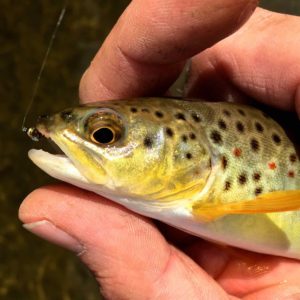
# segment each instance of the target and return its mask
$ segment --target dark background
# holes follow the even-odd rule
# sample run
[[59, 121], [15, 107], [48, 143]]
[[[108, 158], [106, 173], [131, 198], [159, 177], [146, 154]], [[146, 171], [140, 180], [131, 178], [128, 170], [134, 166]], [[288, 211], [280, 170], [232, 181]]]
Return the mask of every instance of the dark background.
[[[36, 168], [27, 158], [27, 150], [35, 146], [21, 130], [22, 121], [33, 91], [36, 78], [64, 1], [36, 0], [1, 0], [0, 7], [0, 143], [0, 206], [1, 210], [0, 219], [0, 299], [67, 299], [99, 299], [98, 287], [91, 275], [73, 254], [39, 239], [28, 233], [23, 229], [17, 217], [18, 208], [23, 198], [35, 188], [51, 181], [49, 177]], [[68, 2], [66, 15], [59, 30], [47, 63], [33, 107], [31, 108], [28, 121], [34, 120], [38, 114], [58, 110], [76, 103], [78, 98], [78, 83], [84, 70], [123, 10], [130, 1], [120, 0], [88, 0], [84, 1], [73, 0]], [[266, 0], [261, 2], [261, 6], [277, 11], [300, 15], [300, 0]]]

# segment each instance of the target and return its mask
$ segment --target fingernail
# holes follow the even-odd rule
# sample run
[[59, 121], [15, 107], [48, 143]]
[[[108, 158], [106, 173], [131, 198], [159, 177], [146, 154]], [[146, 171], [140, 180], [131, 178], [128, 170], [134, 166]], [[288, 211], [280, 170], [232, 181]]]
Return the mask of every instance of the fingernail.
[[57, 227], [52, 223], [46, 220], [31, 223], [23, 224], [23, 227], [27, 230], [36, 235], [50, 242], [63, 247], [77, 253], [81, 253], [83, 250], [83, 246], [73, 237], [59, 228]]

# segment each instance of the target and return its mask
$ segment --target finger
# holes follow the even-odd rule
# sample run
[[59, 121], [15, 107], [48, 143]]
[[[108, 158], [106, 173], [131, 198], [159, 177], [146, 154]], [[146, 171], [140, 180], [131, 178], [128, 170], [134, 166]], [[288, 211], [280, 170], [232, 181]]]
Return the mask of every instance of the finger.
[[275, 13], [261, 9], [257, 9], [246, 24], [239, 30], [210, 49], [208, 49], [196, 57], [193, 62], [193, 68], [191, 84], [191, 94], [200, 94], [208, 96], [213, 87], [221, 86], [225, 87], [223, 90], [214, 88], [214, 92], [221, 91], [218, 97], [222, 97], [222, 92], [225, 96], [233, 92], [240, 96], [240, 92], [248, 96], [265, 103], [282, 109], [293, 110], [297, 104], [299, 113], [300, 107], [300, 94], [299, 90], [300, 80], [300, 51], [299, 53], [300, 41], [298, 38], [300, 27], [300, 17], [286, 15]]
[[257, 5], [257, 0], [218, 0], [210, 1], [190, 0], [186, 1], [174, 0], [163, 1], [143, 0], [134, 0], [127, 8], [98, 52], [83, 77], [80, 84], [80, 97], [83, 102], [90, 102], [105, 98], [116, 98], [154, 94], [166, 90], [178, 75], [182, 68], [184, 60], [212, 45], [231, 33], [244, 23]]
[[298, 261], [290, 259], [261, 255], [250, 255], [244, 259], [239, 258], [231, 260], [222, 274], [219, 276], [218, 281], [227, 292], [240, 297], [257, 292], [263, 289], [273, 286], [273, 287], [283, 285], [281, 284], [286, 284], [290, 286], [299, 286], [300, 282], [300, 265]]
[[286, 282], [284, 282], [279, 285], [275, 286], [271, 286], [257, 292], [248, 295], [244, 297], [243, 296], [243, 300], [248, 300], [267, 299], [274, 299], [291, 300], [295, 300], [300, 299], [300, 287], [296, 285], [292, 285]]
[[[60, 186], [42, 188], [29, 195], [20, 208], [20, 219], [27, 224], [27, 229], [40, 236], [76, 251], [80, 251], [80, 257], [83, 261], [94, 273], [103, 291], [104, 296], [110, 299], [143, 299], [145, 295], [150, 299], [227, 299], [225, 292], [204, 272], [191, 260], [185, 255], [168, 244], [163, 237], [150, 221], [134, 214], [119, 206], [94, 194], [68, 186]], [[42, 221], [47, 219], [48, 223]]]
[[[189, 255], [222, 286], [227, 293], [239, 297], [244, 297], [248, 295], [250, 299], [259, 299], [254, 297], [254, 295], [259, 295], [259, 292], [270, 287], [275, 287], [285, 284], [287, 290], [292, 287], [300, 287], [300, 262], [296, 260], [254, 253], [243, 250], [227, 247], [219, 246], [203, 241], [187, 248], [185, 252]], [[274, 298], [276, 293], [283, 293], [284, 291], [280, 289], [274, 289]], [[266, 293], [270, 292], [269, 289]]]

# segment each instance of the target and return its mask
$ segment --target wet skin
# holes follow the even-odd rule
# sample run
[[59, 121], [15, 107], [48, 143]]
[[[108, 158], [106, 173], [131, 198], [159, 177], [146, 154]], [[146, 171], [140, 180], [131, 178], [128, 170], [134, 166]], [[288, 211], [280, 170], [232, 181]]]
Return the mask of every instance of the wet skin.
[[[80, 86], [80, 99], [85, 103], [97, 100], [163, 94], [180, 73], [184, 60], [194, 55], [188, 88], [190, 96], [216, 99], [246, 101], [250, 98], [281, 109], [295, 110], [300, 116], [300, 99], [299, 40], [300, 18], [257, 9], [246, 24], [234, 34], [230, 34], [245, 21], [255, 7], [256, 2], [243, 0], [187, 1], [136, 1], [132, 2], [110, 34], [83, 77]], [[26, 227], [31, 231], [51, 241], [73, 250], [94, 273], [102, 289], [103, 294], [109, 299], [139, 299], [146, 295], [150, 298], [169, 299], [233, 299], [237, 297], [248, 299], [282, 298], [300, 294], [300, 261], [257, 254], [221, 247], [152, 222], [94, 194], [65, 185], [39, 188], [27, 197], [20, 208], [20, 219], [26, 224], [46, 220]], [[225, 40], [215, 43], [229, 35]]]

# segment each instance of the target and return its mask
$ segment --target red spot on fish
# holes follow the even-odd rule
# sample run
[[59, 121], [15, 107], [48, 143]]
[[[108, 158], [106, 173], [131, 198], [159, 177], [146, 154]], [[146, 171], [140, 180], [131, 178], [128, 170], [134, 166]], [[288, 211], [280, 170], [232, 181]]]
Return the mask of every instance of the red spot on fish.
[[288, 177], [293, 178], [295, 177], [295, 172], [293, 171], [289, 171], [288, 173]]
[[239, 157], [241, 156], [242, 152], [243, 151], [239, 148], [234, 148], [233, 151], [234, 156]]
[[277, 166], [275, 162], [270, 162], [268, 163], [269, 169], [274, 170], [278, 167]]

